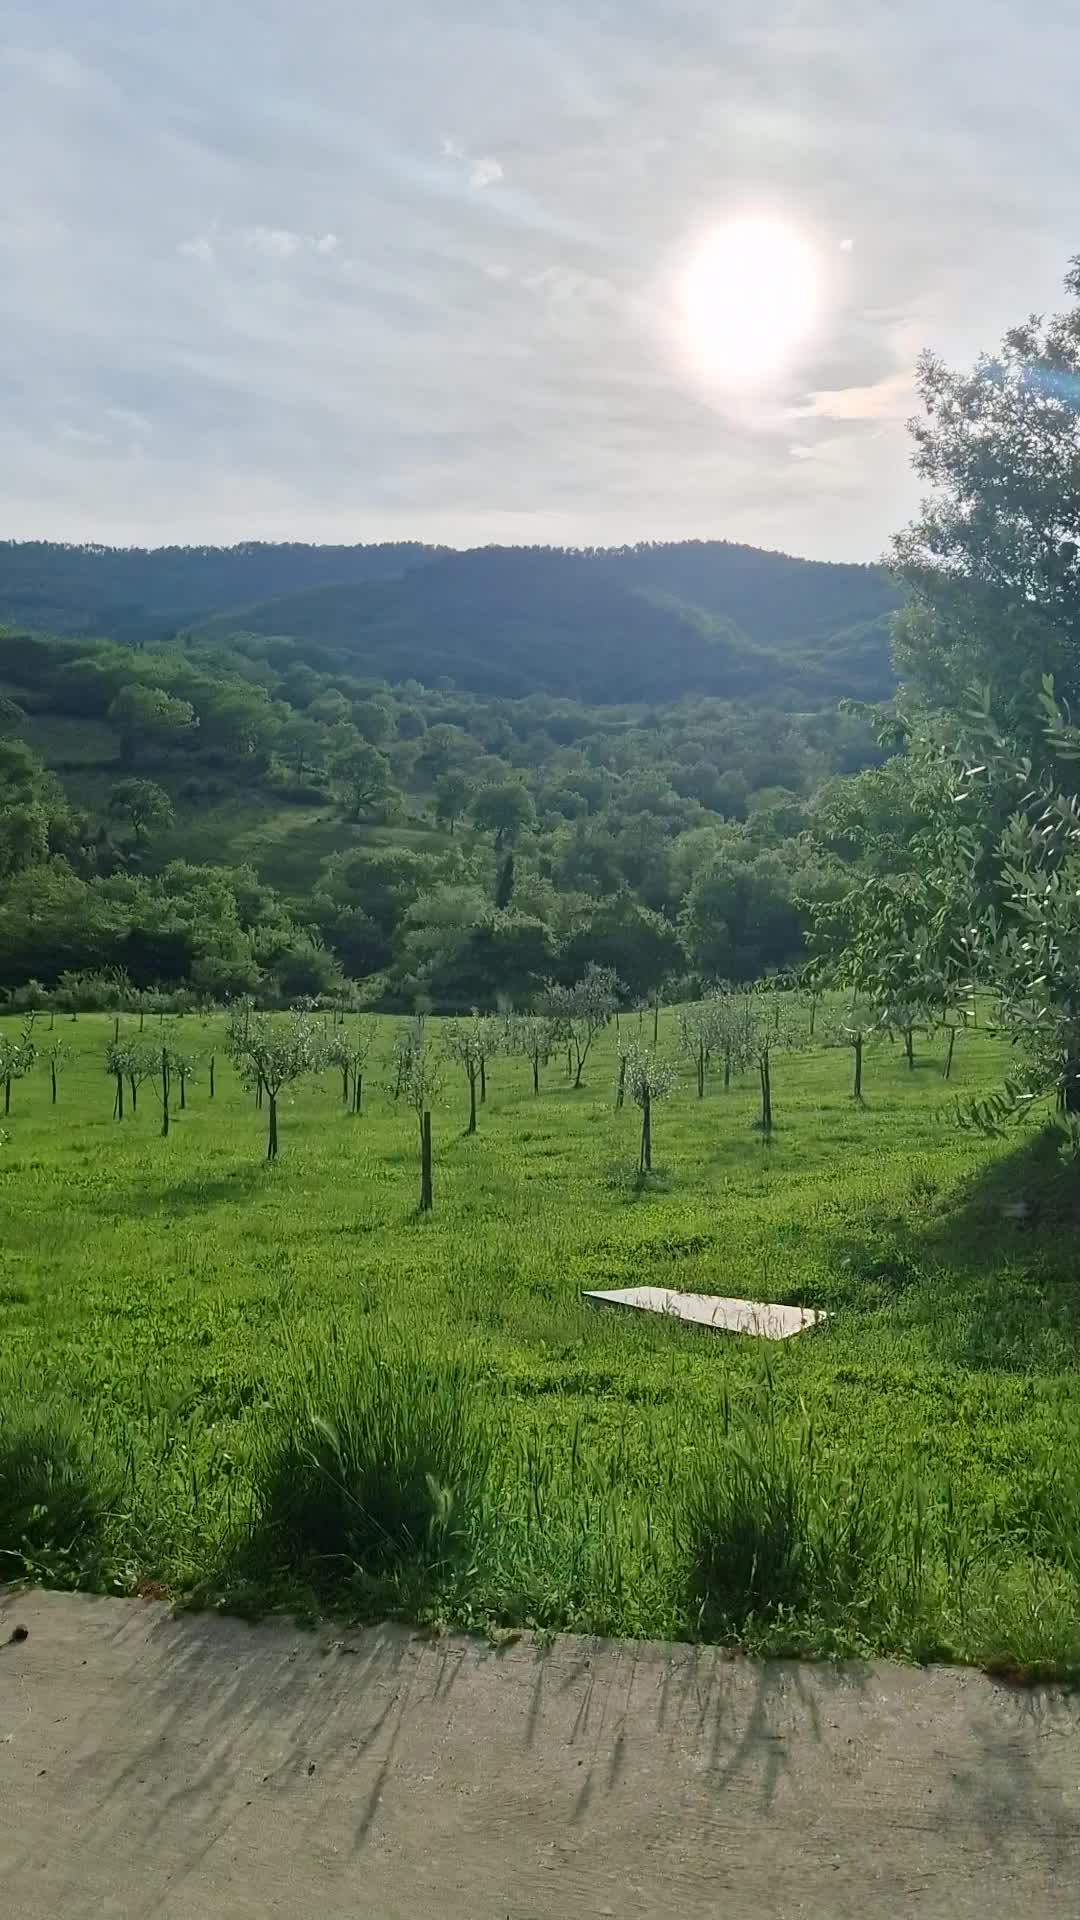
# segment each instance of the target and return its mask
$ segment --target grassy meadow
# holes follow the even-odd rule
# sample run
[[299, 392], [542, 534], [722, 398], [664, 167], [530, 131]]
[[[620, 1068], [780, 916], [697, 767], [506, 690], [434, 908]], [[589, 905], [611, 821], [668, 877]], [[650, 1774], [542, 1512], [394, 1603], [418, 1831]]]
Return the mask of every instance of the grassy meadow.
[[[983, 1029], [958, 1035], [951, 1086], [943, 1084], [944, 1036], [917, 1037], [914, 1072], [896, 1045], [866, 1052], [863, 1105], [850, 1100], [851, 1053], [819, 1044], [773, 1058], [773, 1142], [755, 1133], [756, 1074], [697, 1097], [691, 1066], [653, 1117], [653, 1175], [637, 1179], [638, 1112], [614, 1110], [615, 1028], [594, 1047], [578, 1092], [554, 1059], [535, 1098], [526, 1060], [494, 1059], [476, 1136], [468, 1138], [465, 1073], [448, 1061], [434, 1119], [435, 1212], [419, 1217], [416, 1117], [386, 1091], [396, 1021], [380, 1018], [359, 1117], [347, 1112], [332, 1068], [281, 1098], [279, 1160], [265, 1163], [265, 1120], [224, 1054], [222, 1024], [188, 1016], [179, 1036], [202, 1061], [164, 1140], [153, 1086], [117, 1121], [103, 1059], [113, 1016], [39, 1016], [34, 1039], [67, 1046], [54, 1106], [46, 1062], [13, 1086], [0, 1171], [0, 1575], [147, 1592], [252, 1611], [274, 1606], [471, 1625], [498, 1634], [521, 1626], [716, 1639], [760, 1650], [963, 1658], [1021, 1674], [1080, 1672], [1080, 1294], [1076, 1253], [1080, 1175], [1035, 1126], [992, 1143], [956, 1129], [949, 1103], [999, 1081], [1008, 1050]], [[583, 1307], [580, 1289], [644, 1283], [825, 1307], [828, 1325], [783, 1345], [720, 1337]], [[664, 1011], [659, 1051], [677, 1059], [677, 1015]]]

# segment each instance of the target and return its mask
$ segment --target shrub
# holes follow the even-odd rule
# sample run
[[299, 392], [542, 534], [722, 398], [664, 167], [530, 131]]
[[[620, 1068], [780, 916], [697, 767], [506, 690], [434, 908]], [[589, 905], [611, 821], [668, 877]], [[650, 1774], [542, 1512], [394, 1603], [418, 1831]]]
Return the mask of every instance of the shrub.
[[686, 1511], [689, 1601], [700, 1630], [707, 1636], [796, 1614], [820, 1645], [820, 1629], [838, 1625], [857, 1633], [887, 1598], [890, 1615], [916, 1621], [922, 1607], [922, 1555], [907, 1506], [907, 1488], [887, 1488], [866, 1462], [839, 1468], [816, 1457], [813, 1428], [807, 1421], [789, 1430], [777, 1426], [771, 1392], [767, 1381], [753, 1420], [733, 1424], [726, 1402], [722, 1408], [722, 1442], [697, 1467], [689, 1483]]
[[302, 1384], [282, 1421], [267, 1434], [256, 1468], [258, 1535], [274, 1563], [302, 1569], [318, 1585], [359, 1574], [377, 1579], [410, 1569], [428, 1575], [450, 1566], [467, 1551], [476, 1531], [490, 1458], [489, 1435], [477, 1416], [474, 1380], [465, 1364], [445, 1361], [435, 1367], [413, 1350], [380, 1351], [371, 1343], [335, 1341], [308, 1358], [293, 1357]]
[[810, 1571], [803, 1483], [796, 1457], [774, 1439], [772, 1445], [762, 1452], [750, 1439], [728, 1443], [710, 1464], [701, 1466], [691, 1486], [687, 1506], [690, 1596], [703, 1630], [710, 1638], [727, 1625], [739, 1628], [753, 1616], [769, 1617], [782, 1609], [802, 1608], [810, 1596]]

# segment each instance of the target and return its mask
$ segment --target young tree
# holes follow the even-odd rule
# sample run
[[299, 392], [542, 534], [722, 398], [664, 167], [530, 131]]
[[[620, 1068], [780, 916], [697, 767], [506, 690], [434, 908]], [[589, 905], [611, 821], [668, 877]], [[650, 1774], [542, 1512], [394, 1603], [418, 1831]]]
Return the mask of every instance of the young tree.
[[113, 1117], [118, 1120], [124, 1119], [124, 1087], [127, 1082], [132, 1114], [137, 1111], [137, 1089], [157, 1070], [157, 1049], [151, 1045], [144, 1045], [125, 1037], [115, 1036], [106, 1048], [105, 1071], [115, 1081], [115, 1092]]
[[714, 1054], [724, 1055], [726, 1072], [725, 1086], [729, 1083], [731, 1067], [730, 1053], [725, 1054], [725, 1027], [722, 1005], [714, 993], [701, 1001], [681, 1009], [679, 1016], [680, 1045], [694, 1069], [698, 1098], [704, 1098], [707, 1069]]
[[619, 983], [613, 970], [590, 963], [581, 979], [570, 987], [549, 981], [542, 995], [543, 1012], [567, 1047], [574, 1070], [573, 1082], [575, 1089], [580, 1088], [585, 1062], [596, 1038], [614, 1014], [619, 999]]
[[444, 1031], [443, 1040], [447, 1056], [462, 1067], [467, 1079], [469, 1091], [469, 1117], [466, 1131], [469, 1136], [477, 1131], [477, 1093], [484, 1056], [485, 1041], [480, 1018], [475, 1011], [469, 1021], [452, 1021]]
[[417, 1116], [419, 1140], [420, 1178], [419, 1212], [425, 1213], [433, 1210], [432, 1136], [431, 1109], [441, 1088], [441, 1062], [427, 1042], [423, 1024], [418, 1020], [405, 1066], [402, 1090]]
[[630, 1047], [625, 1057], [624, 1082], [641, 1113], [641, 1132], [638, 1170], [640, 1178], [652, 1170], [652, 1107], [669, 1096], [676, 1083], [674, 1070], [646, 1050]]
[[723, 1087], [727, 1092], [733, 1075], [744, 1072], [755, 1058], [755, 1015], [752, 997], [746, 993], [738, 993], [727, 987], [718, 987], [708, 996], [709, 1010], [709, 1053], [723, 1060]]
[[61, 1038], [50, 1041], [45, 1051], [45, 1057], [49, 1065], [51, 1088], [51, 1104], [56, 1106], [58, 1093], [58, 1079], [67, 1063], [67, 1045]]
[[267, 1159], [273, 1161], [278, 1155], [278, 1101], [285, 1088], [318, 1071], [324, 1063], [324, 1040], [321, 1030], [307, 1013], [292, 1014], [284, 1025], [275, 1026], [267, 1016], [252, 1014], [247, 1007], [235, 1013], [229, 1027], [229, 1051], [245, 1084], [250, 1088], [264, 1092], [269, 1105]]
[[541, 1066], [546, 1066], [551, 1054], [558, 1042], [558, 1036], [551, 1021], [541, 1015], [513, 1015], [507, 1021], [503, 1044], [504, 1051], [524, 1058], [530, 1062], [534, 1095], [539, 1095]]
[[4, 1088], [4, 1109], [5, 1117], [10, 1111], [12, 1082], [26, 1076], [32, 1069], [37, 1056], [37, 1050], [33, 1040], [34, 1017], [32, 1013], [27, 1018], [18, 1037], [5, 1033], [0, 1036], [0, 1075]]
[[838, 1015], [835, 1028], [836, 1045], [851, 1048], [853, 1059], [852, 1099], [861, 1105], [863, 1096], [862, 1085], [863, 1060], [866, 1050], [879, 1042], [885, 1030], [880, 1014], [876, 1018], [873, 1008], [867, 1004], [859, 1005], [852, 1003]]
[[773, 989], [766, 988], [754, 995], [751, 1004], [750, 1047], [759, 1072], [761, 1099], [760, 1117], [754, 1124], [767, 1141], [771, 1139], [774, 1123], [772, 1100], [772, 1063], [774, 1054], [780, 1049], [796, 1049], [802, 1042], [801, 1028], [794, 1017], [794, 1011], [787, 1003], [787, 996], [779, 997]]
[[327, 1044], [327, 1059], [342, 1073], [342, 1090], [343, 1102], [353, 1115], [361, 1113], [364, 1069], [375, 1038], [375, 1025], [359, 1017], [354, 1028], [338, 1030]]

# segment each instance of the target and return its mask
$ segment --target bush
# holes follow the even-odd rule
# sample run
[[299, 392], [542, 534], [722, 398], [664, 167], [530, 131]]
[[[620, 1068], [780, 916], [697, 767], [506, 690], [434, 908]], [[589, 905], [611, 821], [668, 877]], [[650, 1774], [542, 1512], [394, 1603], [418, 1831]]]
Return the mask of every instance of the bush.
[[110, 1486], [77, 1429], [66, 1416], [44, 1408], [30, 1413], [10, 1413], [0, 1421], [0, 1581], [29, 1573], [56, 1574], [66, 1570], [85, 1572], [100, 1555], [105, 1520], [115, 1501], [115, 1490]]
[[802, 1480], [795, 1457], [775, 1445], [763, 1453], [746, 1440], [726, 1445], [710, 1465], [702, 1465], [687, 1497], [690, 1596], [704, 1634], [711, 1638], [725, 1626], [741, 1627], [753, 1616], [768, 1618], [782, 1609], [802, 1608], [810, 1597], [810, 1566]]
[[733, 1424], [726, 1403], [723, 1408], [721, 1444], [699, 1463], [687, 1492], [688, 1587], [692, 1613], [705, 1637], [797, 1614], [817, 1645], [821, 1628], [843, 1624], [848, 1633], [861, 1629], [887, 1596], [891, 1615], [913, 1621], [921, 1614], [923, 1567], [904, 1488], [887, 1489], [866, 1463], [839, 1469], [815, 1457], [814, 1429], [807, 1423], [788, 1431], [778, 1428], [768, 1384], [753, 1422]]
[[360, 1575], [377, 1580], [409, 1570], [429, 1576], [450, 1566], [469, 1550], [478, 1523], [490, 1457], [490, 1437], [475, 1412], [476, 1395], [470, 1370], [461, 1363], [432, 1364], [413, 1350], [379, 1351], [370, 1343], [335, 1341], [310, 1358], [294, 1353], [290, 1363], [303, 1382], [283, 1421], [268, 1433], [255, 1469], [258, 1540], [275, 1565], [303, 1571], [318, 1587]]

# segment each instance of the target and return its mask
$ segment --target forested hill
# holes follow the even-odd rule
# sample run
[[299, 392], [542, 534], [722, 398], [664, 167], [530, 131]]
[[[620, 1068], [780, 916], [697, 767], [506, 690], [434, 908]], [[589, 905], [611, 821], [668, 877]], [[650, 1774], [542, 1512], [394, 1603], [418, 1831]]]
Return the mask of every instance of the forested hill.
[[815, 563], [725, 542], [684, 542], [570, 552], [548, 548], [485, 548], [456, 553], [408, 543], [349, 547], [247, 544], [232, 548], [105, 549], [32, 543], [0, 545], [0, 619], [57, 632], [149, 641], [194, 628], [200, 640], [221, 643], [237, 633], [288, 636], [323, 672], [336, 664], [395, 683], [410, 679], [512, 698], [539, 691], [594, 703], [669, 700], [696, 693], [794, 707], [826, 706], [844, 695], [875, 699], [891, 690], [887, 622], [894, 595], [882, 571], [870, 567]]
[[249, 542], [230, 547], [174, 546], [153, 549], [0, 541], [0, 623], [16, 623], [42, 631], [135, 640], [167, 639], [180, 627], [233, 606], [332, 584], [349, 584], [401, 574], [407, 567], [426, 561], [438, 550], [413, 542], [350, 546]]

